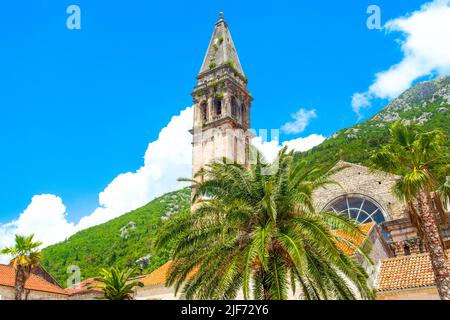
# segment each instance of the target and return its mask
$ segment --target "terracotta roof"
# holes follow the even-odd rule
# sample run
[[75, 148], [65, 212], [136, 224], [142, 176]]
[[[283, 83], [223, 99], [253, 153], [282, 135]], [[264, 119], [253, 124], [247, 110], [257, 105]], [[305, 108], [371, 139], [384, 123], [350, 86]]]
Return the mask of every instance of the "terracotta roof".
[[94, 292], [98, 293], [102, 293], [102, 289], [96, 288], [89, 289], [90, 286], [93, 286], [102, 285], [102, 283], [94, 280], [94, 278], [90, 278], [81, 282], [76, 286], [75, 287], [67, 288], [66, 291], [69, 295]]
[[[172, 261], [168, 262], [157, 269], [143, 279], [142, 282], [144, 286], [163, 285], [165, 284], [166, 277], [170, 268], [172, 264]], [[192, 271], [189, 275], [188, 273], [187, 279], [191, 278], [196, 272], [197, 271]]]
[[[428, 253], [421, 254], [418, 254], [382, 260], [381, 263], [378, 281], [378, 286], [377, 290], [380, 292], [389, 291], [394, 291], [406, 289], [435, 286], [434, 273], [433, 274], [430, 258]], [[450, 254], [450, 249], [447, 253], [448, 257]], [[450, 260], [447, 256], [447, 259], [450, 264]]]
[[[341, 231], [335, 231], [335, 234], [352, 243], [357, 247], [361, 247], [363, 244], [368, 235], [374, 226], [376, 224], [372, 222], [360, 225], [360, 230], [367, 236], [359, 235], [351, 236], [347, 235]], [[344, 242], [338, 242], [337, 244], [338, 246], [342, 251], [348, 255], [353, 255], [356, 251], [356, 249], [348, 244]]]
[[[81, 282], [76, 286], [69, 288], [65, 289], [68, 294], [71, 295], [87, 293], [103, 293], [103, 291], [99, 288], [93, 288], [89, 289], [89, 287], [94, 286], [102, 285], [104, 283], [97, 281], [95, 281], [94, 278], [89, 278]], [[129, 279], [129, 281], [141, 281], [148, 275], [140, 275]]]
[[[57, 285], [53, 284], [38, 276], [32, 273], [27, 281], [25, 285], [25, 289], [65, 295], [67, 294], [65, 290]], [[3, 286], [14, 287], [15, 281], [15, 271], [13, 267], [8, 265], [4, 265], [0, 264], [0, 285]]]
[[145, 286], [163, 284], [165, 283], [166, 276], [172, 264], [172, 261], [169, 261], [145, 277], [142, 281], [142, 282]]

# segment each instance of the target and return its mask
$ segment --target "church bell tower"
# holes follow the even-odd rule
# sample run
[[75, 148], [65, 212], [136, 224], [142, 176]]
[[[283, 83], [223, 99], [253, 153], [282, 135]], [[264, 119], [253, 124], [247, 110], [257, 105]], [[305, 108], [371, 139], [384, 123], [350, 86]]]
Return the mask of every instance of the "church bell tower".
[[215, 28], [199, 73], [197, 77], [198, 82], [192, 94], [194, 101], [194, 116], [192, 133], [193, 137], [193, 175], [199, 171], [202, 167], [216, 159], [226, 158], [233, 162], [248, 165], [249, 144], [253, 134], [249, 133], [250, 125], [250, 111], [252, 98], [247, 88], [247, 81], [238, 57], [228, 26], [221, 12], [220, 19], [216, 22]]

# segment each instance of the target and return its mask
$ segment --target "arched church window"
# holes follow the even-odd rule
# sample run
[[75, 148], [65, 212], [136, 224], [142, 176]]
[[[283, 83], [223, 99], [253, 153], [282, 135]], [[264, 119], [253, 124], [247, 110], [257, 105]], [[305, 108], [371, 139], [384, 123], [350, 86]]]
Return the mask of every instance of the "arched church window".
[[204, 101], [201, 103], [201, 107], [200, 107], [202, 119], [203, 121], [207, 121], [208, 119], [207, 105], [206, 101]]
[[363, 224], [373, 222], [379, 224], [385, 221], [383, 211], [379, 205], [373, 200], [365, 196], [361, 195], [346, 195], [333, 200], [330, 204], [326, 206], [326, 211], [334, 212], [338, 214], [345, 215], [352, 219], [356, 220], [359, 224]]
[[215, 101], [215, 114], [217, 115], [221, 115], [222, 113], [222, 100], [218, 100], [220, 99], [216, 100]]

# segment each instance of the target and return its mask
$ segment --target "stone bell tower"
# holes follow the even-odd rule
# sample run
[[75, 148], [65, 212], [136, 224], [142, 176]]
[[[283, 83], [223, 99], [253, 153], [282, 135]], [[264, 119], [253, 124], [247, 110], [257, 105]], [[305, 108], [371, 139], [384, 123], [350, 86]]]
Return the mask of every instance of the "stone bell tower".
[[221, 12], [220, 18], [217, 22], [199, 74], [197, 78], [198, 82], [192, 94], [194, 101], [194, 116], [192, 133], [193, 137], [193, 175], [205, 165], [216, 159], [226, 158], [236, 163], [248, 165], [249, 144], [252, 135], [248, 130], [250, 126], [250, 111], [252, 98], [247, 88], [247, 80], [245, 76], [227, 25]]

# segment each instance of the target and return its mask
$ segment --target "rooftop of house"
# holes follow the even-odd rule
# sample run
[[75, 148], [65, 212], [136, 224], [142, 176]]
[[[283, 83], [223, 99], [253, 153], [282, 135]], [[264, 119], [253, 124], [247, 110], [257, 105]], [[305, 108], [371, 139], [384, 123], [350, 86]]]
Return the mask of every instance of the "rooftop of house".
[[[90, 293], [103, 293], [103, 291], [99, 288], [90, 288], [93, 286], [98, 286], [103, 284], [104, 283], [94, 280], [94, 278], [89, 278], [70, 288], [65, 289], [68, 294], [71, 295]], [[142, 281], [147, 275], [140, 275], [129, 279], [129, 281]]]
[[169, 261], [145, 277], [142, 281], [144, 285], [145, 286], [164, 285], [166, 277], [170, 268], [172, 265], [172, 261]]
[[[424, 254], [419, 254], [387, 259], [381, 261], [377, 290], [380, 293], [392, 291], [396, 291], [429, 287], [435, 287], [435, 282], [430, 257], [428, 253], [422, 253]], [[449, 254], [450, 256], [450, 249], [447, 252], [447, 259], [450, 264]]]
[[360, 230], [364, 235], [360, 234], [349, 236], [351, 235], [347, 235], [341, 231], [335, 231], [335, 234], [339, 236], [348, 242], [340, 241], [337, 243], [338, 247], [345, 253], [350, 256], [356, 253], [357, 249], [361, 247], [364, 243], [371, 231], [375, 227], [375, 223], [371, 222], [372, 223], [368, 223], [360, 225]]
[[93, 293], [97, 292], [98, 293], [102, 293], [102, 290], [98, 288], [91, 288], [91, 286], [95, 286], [102, 285], [102, 283], [98, 281], [95, 281], [94, 278], [89, 278], [79, 283], [78, 285], [65, 289], [68, 294], [71, 295], [89, 293]]
[[[27, 281], [25, 285], [25, 289], [50, 293], [58, 294], [67, 295], [67, 292], [62, 288], [52, 283], [37, 275], [32, 273]], [[0, 286], [14, 287], [15, 283], [15, 270], [12, 266], [0, 264]]]
[[[168, 273], [173, 263], [172, 261], [169, 261], [145, 277], [142, 281], [145, 287], [146, 286], [153, 286], [164, 285]], [[193, 270], [187, 275], [187, 279], [189, 279], [193, 277], [197, 271], [198, 270]]]

